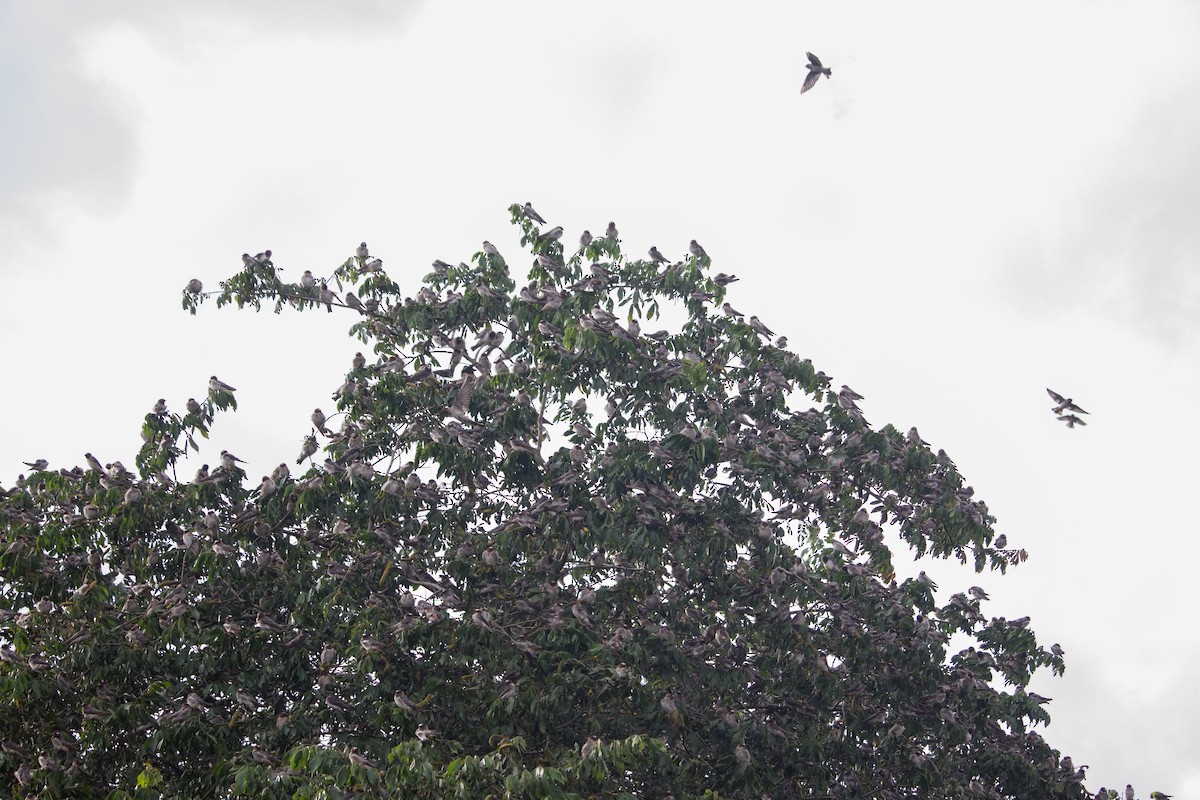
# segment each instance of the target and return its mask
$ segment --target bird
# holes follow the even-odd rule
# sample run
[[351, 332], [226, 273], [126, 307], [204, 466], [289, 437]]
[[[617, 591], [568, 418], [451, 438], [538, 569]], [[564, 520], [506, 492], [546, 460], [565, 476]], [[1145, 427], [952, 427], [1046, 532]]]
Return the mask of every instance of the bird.
[[21, 462], [34, 471], [44, 471], [48, 465], [48, 461], [45, 459], [38, 459], [33, 462]]
[[820, 60], [810, 52], [805, 53], [809, 60], [808, 67], [809, 71], [803, 84], [801, 94], [813, 88], [823, 73], [827, 78], [831, 78], [831, 69], [823, 66]]
[[1060, 394], [1048, 388], [1047, 387], [1046, 391], [1056, 404], [1052, 412], [1058, 415], [1062, 415], [1064, 411], [1070, 411], [1085, 414], [1089, 413], [1074, 403], [1072, 398], [1065, 398]]
[[748, 765], [751, 761], [751, 755], [748, 749], [743, 744], [738, 744], [735, 748], [734, 755], [735, 753], [735, 758], [741, 765]]
[[1085, 426], [1088, 424], [1085, 421], [1073, 414], [1055, 417], [1061, 421], [1065, 422], [1068, 428], [1073, 428], [1077, 425], [1081, 425]]
[[358, 258], [366, 260], [369, 256], [369, 252], [368, 247], [366, 242], [364, 240], [356, 249], [355, 254]]
[[307, 290], [315, 287], [316, 283], [315, 278], [310, 270], [305, 270], [302, 275], [300, 283], [301, 287]]
[[187, 283], [185, 292], [191, 294], [198, 294], [202, 292], [203, 288], [203, 284], [199, 279], [193, 278]]
[[319, 301], [325, 304], [328, 313], [332, 313], [332, 302], [337, 299], [336, 293], [329, 289], [325, 280], [320, 281]]
[[313, 425], [317, 430], [324, 431], [327, 420], [326, 416], [320, 408], [316, 408], [311, 415], [311, 421]]
[[561, 238], [564, 232], [562, 226], [558, 226], [553, 228], [540, 236], [539, 238], [543, 240], [550, 240], [555, 241]]
[[1125, 788], [1124, 796], [1125, 800], [1134, 800], [1135, 796], [1135, 792], [1131, 784], [1127, 784]]
[[526, 202], [523, 207], [524, 214], [530, 219], [535, 222], [542, 225], [546, 224], [545, 219], [535, 211], [530, 202]]
[[156, 416], [164, 416], [167, 412], [167, 406], [164, 398], [160, 398], [153, 406], [152, 411]]
[[210, 376], [209, 383], [209, 391], [213, 394], [231, 394], [237, 390], [235, 388], [221, 381], [215, 376]]
[[318, 445], [315, 437], [310, 435], [305, 438], [303, 443], [300, 457], [297, 459], [296, 463], [300, 464], [307, 458], [314, 454], [318, 450]]
[[189, 398], [186, 404], [186, 408], [189, 414], [197, 415], [201, 413], [202, 408], [199, 403], [193, 398]]
[[606, 229], [605, 238], [616, 241], [618, 238], [618, 230], [614, 222], [610, 221]]
[[1172, 796], [1158, 791], [1152, 791], [1150, 797], [1154, 800], [1171, 800]]
[[708, 255], [702, 246], [698, 244], [696, 240], [692, 239], [689, 245], [689, 252], [697, 258], [708, 259]]
[[491, 257], [498, 257], [500, 254], [497, 248], [491, 243], [485, 240], [482, 244], [482, 249], [485, 254]]
[[593, 237], [589, 230], [584, 230], [580, 237], [580, 248], [585, 249], [592, 243]]
[[649, 255], [654, 263], [668, 263], [669, 260], [659, 252], [656, 246], [651, 246], [649, 250]]

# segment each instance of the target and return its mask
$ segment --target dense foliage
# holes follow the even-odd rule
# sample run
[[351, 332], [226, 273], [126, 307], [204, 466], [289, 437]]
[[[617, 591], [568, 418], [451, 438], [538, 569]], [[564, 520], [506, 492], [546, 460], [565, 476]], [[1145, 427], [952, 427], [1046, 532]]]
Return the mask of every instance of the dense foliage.
[[[205, 399], [178, 413], [161, 403], [146, 417], [134, 472], [89, 457], [87, 468], [55, 469], [41, 463], [0, 498], [0, 786], [15, 797], [464, 797], [1083, 798], [1082, 773], [1034, 730], [1048, 720], [1043, 699], [1023, 689], [1038, 667], [1062, 672], [1061, 650], [1040, 647], [1026, 619], [989, 618], [977, 586], [939, 602], [927, 577], [896, 582], [887, 539], [926, 555], [1001, 570], [1019, 561], [949, 459], [910, 432], [867, 424], [849, 387], [838, 389], [754, 317], [745, 318], [724, 301], [730, 275], [713, 274], [702, 247], [681, 262], [624, 257], [616, 230], [564, 250], [560, 228], [543, 233], [531, 209], [511, 207], [532, 265], [520, 288], [492, 244], [457, 266], [439, 262], [409, 298], [364, 246], [329, 276], [285, 282], [267, 251], [209, 295], [193, 280], [183, 299], [193, 314], [204, 301], [351, 314], [369, 357], [358, 357], [295, 456], [261, 480], [248, 480], [234, 456], [192, 478], [175, 473], [179, 458], [202, 443], [219, 412], [235, 407], [233, 390], [214, 378]], [[951, 652], [953, 634], [970, 636], [971, 646]]]

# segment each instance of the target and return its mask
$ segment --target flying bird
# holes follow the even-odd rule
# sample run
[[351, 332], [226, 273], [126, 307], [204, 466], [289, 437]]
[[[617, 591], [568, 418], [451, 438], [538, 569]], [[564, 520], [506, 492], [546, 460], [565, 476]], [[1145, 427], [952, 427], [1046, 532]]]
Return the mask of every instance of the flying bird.
[[1072, 398], [1066, 398], [1047, 387], [1046, 391], [1055, 403], [1057, 404], [1053, 411], [1056, 415], [1062, 415], [1064, 411], [1075, 412], [1085, 414], [1089, 413], [1074, 403]]
[[1074, 414], [1064, 415], [1057, 416], [1058, 420], [1065, 422], [1068, 428], [1073, 428], [1077, 425], [1086, 426], [1086, 422]]
[[823, 66], [820, 60], [810, 52], [805, 53], [809, 60], [808, 67], [809, 71], [803, 84], [801, 94], [813, 88], [823, 73], [827, 77], [831, 78], [831, 69]]

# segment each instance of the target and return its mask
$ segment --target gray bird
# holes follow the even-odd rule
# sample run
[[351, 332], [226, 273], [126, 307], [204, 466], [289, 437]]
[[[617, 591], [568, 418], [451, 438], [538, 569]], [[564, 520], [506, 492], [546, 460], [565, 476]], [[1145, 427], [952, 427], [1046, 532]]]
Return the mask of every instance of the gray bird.
[[739, 279], [736, 275], [732, 275], [721, 272], [712, 278], [715, 283], [720, 286], [724, 286], [730, 283], [738, 281]]
[[358, 258], [366, 260], [369, 256], [369, 250], [366, 242], [364, 241], [356, 248], [355, 254]]
[[823, 66], [820, 60], [810, 52], [805, 53], [809, 60], [808, 67], [809, 71], [803, 84], [801, 94], [813, 88], [823, 73], [827, 78], [831, 78], [831, 69]]
[[737, 318], [743, 316], [740, 312], [733, 308], [727, 301], [722, 307], [722, 311], [725, 316], [733, 318]]
[[47, 467], [49, 462], [45, 459], [38, 459], [33, 462], [21, 462], [34, 471], [44, 471]]
[[593, 239], [592, 235], [589, 230], [584, 230], [580, 237], [580, 249], [586, 249], [591, 244]]
[[235, 388], [221, 381], [215, 376], [210, 376], [209, 385], [209, 391], [213, 394], [231, 394], [237, 390]]
[[167, 406], [164, 398], [160, 398], [154, 405], [152, 411], [157, 416], [164, 416], [167, 412]]
[[689, 248], [690, 253], [697, 258], [709, 259], [709, 257], [703, 247], [697, 243], [698, 242], [694, 239], [690, 241]]
[[1073, 428], [1077, 425], [1087, 426], [1086, 422], [1074, 414], [1062, 415], [1055, 417], [1059, 420], [1065, 422], [1068, 428]]
[[301, 277], [300, 285], [305, 289], [311, 289], [317, 284], [311, 270], [305, 270]]
[[203, 284], [199, 279], [193, 278], [187, 283], [185, 292], [191, 294], [199, 294], [203, 289]]
[[300, 456], [295, 463], [300, 464], [307, 458], [313, 455], [318, 450], [318, 445], [315, 437], [310, 435], [306, 437], [303, 443]]
[[365, 311], [362, 303], [356, 295], [352, 292], [347, 292], [344, 299], [344, 303], [351, 308], [362, 313]]
[[322, 280], [320, 284], [319, 298], [321, 302], [325, 304], [328, 313], [332, 313], [332, 302], [337, 300], [337, 295], [333, 291], [328, 289], [326, 281]]
[[605, 238], [616, 241], [618, 238], [618, 230], [614, 222], [610, 222], [606, 229]]
[[498, 249], [488, 241], [484, 240], [482, 244], [482, 249], [485, 254], [491, 257], [496, 257], [500, 256]]
[[557, 226], [538, 237], [543, 240], [557, 240], [561, 238], [564, 232], [562, 226]]
[[526, 202], [523, 207], [523, 211], [528, 218], [542, 225], [546, 224], [545, 219], [541, 217], [541, 215], [537, 213], [529, 202]]
[[311, 421], [315, 428], [324, 432], [327, 419], [324, 413], [320, 408], [316, 408], [311, 416]]
[[668, 263], [669, 260], [659, 252], [655, 245], [649, 249], [649, 254], [653, 262], [658, 263]]
[[1048, 388], [1046, 390], [1056, 404], [1056, 406], [1052, 411], [1057, 415], [1062, 415], [1064, 411], [1068, 411], [1085, 414], [1089, 413], [1074, 403], [1072, 398], [1065, 398], [1061, 395]]
[[202, 409], [201, 405], [193, 398], [189, 398], [186, 404], [186, 408], [189, 414], [197, 415], [201, 413]]

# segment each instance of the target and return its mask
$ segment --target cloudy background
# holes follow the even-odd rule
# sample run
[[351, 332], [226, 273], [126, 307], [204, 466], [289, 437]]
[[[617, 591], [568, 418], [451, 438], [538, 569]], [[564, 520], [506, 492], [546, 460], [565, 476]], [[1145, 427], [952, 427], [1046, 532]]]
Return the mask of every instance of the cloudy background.
[[[911, 427], [950, 454], [1030, 561], [1006, 575], [971, 576], [941, 562], [919, 564], [951, 591], [981, 582], [994, 615], [1032, 615], [1039, 637], [1067, 649], [1066, 677], [1040, 676], [1033, 688], [1054, 698], [1048, 740], [1091, 768], [1088, 783], [1200, 797], [1200, 627], [1195, 622], [1197, 395], [1200, 372], [1200, 7], [1191, 2], [743, 4], [713, 3], [359, 3], [349, 7], [296, 2], [200, 4], [0, 2], [0, 331], [7, 377], [0, 399], [0, 476], [9, 484], [25, 460], [47, 457], [55, 467], [81, 463], [84, 450], [132, 464], [141, 418], [159, 396], [178, 409], [215, 374], [238, 388], [240, 412], [219, 418], [205, 461], [227, 446], [261, 471], [297, 453], [312, 407], [325, 404], [356, 348], [346, 316], [256, 314], [206, 306], [196, 318], [179, 310], [180, 289], [193, 276], [211, 287], [240, 268], [240, 254], [271, 248], [286, 275], [327, 274], [365, 238], [396, 279], [415, 287], [433, 259], [467, 260], [484, 238], [515, 254], [506, 206], [528, 200], [570, 237], [616, 220], [628, 253], [654, 246], [677, 258], [695, 236], [722, 270], [739, 274], [729, 299], [790, 338], [792, 348], [867, 397], [861, 405], [871, 423]], [[1085, 429], [1067, 430], [1050, 415], [1046, 385], [1072, 396], [1091, 413]], [[834, 74], [801, 97], [805, 49], [816, 52]]]

